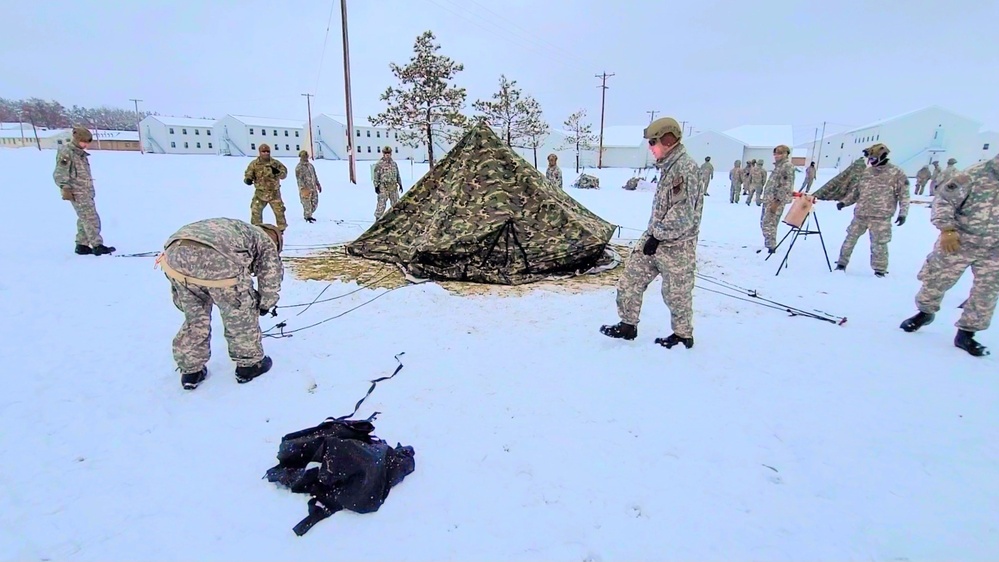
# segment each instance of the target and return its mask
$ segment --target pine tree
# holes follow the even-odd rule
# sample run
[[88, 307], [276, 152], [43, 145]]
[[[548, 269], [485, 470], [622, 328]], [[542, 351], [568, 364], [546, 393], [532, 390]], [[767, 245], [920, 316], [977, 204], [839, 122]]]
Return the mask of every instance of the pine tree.
[[500, 78], [499, 90], [493, 94], [491, 101], [479, 100], [473, 103], [473, 107], [487, 122], [492, 127], [499, 130], [500, 136], [505, 142], [508, 147], [523, 147], [529, 138], [527, 128], [530, 117], [531, 103], [538, 104], [529, 96], [524, 96], [521, 89], [516, 86], [517, 82], [508, 80], [504, 74]]
[[414, 45], [414, 54], [407, 65], [401, 66], [390, 62], [390, 69], [399, 82], [399, 87], [388, 87], [379, 100], [386, 102], [386, 110], [369, 119], [375, 126], [384, 126], [397, 131], [399, 141], [414, 148], [423, 144], [427, 146], [430, 167], [434, 165], [434, 138], [442, 138], [453, 141], [463, 134], [467, 119], [462, 113], [466, 98], [466, 90], [453, 85], [454, 77], [465, 67], [446, 56], [437, 54], [440, 48], [433, 33], [429, 30], [418, 36]]
[[592, 132], [592, 125], [584, 122], [586, 115], [586, 109], [581, 109], [568, 117], [563, 123], [565, 128], [566, 132], [570, 133], [560, 148], [575, 148], [576, 154], [576, 173], [579, 173], [580, 163], [580, 154], [582, 150], [589, 150], [593, 148], [592, 143], [596, 140], [596, 136]]
[[534, 166], [538, 168], [538, 161], [537, 150], [545, 141], [549, 135], [550, 131], [550, 126], [544, 119], [540, 105], [534, 98], [528, 98], [526, 104], [526, 120], [524, 126], [524, 134], [525, 142], [522, 148], [527, 148], [532, 149], [534, 162]]

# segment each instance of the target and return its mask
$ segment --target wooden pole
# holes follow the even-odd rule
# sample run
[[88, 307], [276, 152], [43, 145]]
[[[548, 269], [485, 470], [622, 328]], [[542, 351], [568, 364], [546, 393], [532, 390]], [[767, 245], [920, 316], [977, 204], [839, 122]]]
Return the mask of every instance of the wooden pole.
[[602, 82], [600, 87], [602, 91], [601, 98], [601, 110], [600, 129], [598, 155], [598, 169], [602, 168], [603, 139], [604, 127], [605, 109], [606, 91], [608, 88], [606, 85], [606, 79], [615, 75], [613, 74], [608, 74], [605, 72], [600, 75], [596, 75], [597, 78], [601, 78]]
[[347, 147], [349, 162], [349, 177], [352, 184], [357, 184], [355, 165], [355, 152], [354, 141], [350, 78], [349, 59], [349, 49], [346, 0], [341, 0], [342, 30], [344, 67], [345, 100], [346, 104], [347, 136]]

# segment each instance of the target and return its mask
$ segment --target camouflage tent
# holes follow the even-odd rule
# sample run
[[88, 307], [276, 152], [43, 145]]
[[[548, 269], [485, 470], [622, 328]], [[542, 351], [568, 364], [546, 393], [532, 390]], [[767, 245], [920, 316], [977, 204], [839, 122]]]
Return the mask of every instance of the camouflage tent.
[[506, 146], [486, 124], [480, 123], [472, 127], [450, 152], [410, 189], [402, 199], [347, 248], [350, 255], [398, 264], [415, 277], [515, 285], [584, 271], [603, 263], [607, 244], [616, 228], [588, 210], [562, 190], [549, 184], [542, 173]]
[[855, 189], [860, 178], [866, 168], [866, 164], [864, 158], [857, 158], [852, 164], [822, 186], [812, 194], [817, 200], [841, 201], [849, 194], [852, 189]]
[[579, 177], [573, 185], [573, 187], [584, 189], [599, 189], [599, 178], [583, 173]]

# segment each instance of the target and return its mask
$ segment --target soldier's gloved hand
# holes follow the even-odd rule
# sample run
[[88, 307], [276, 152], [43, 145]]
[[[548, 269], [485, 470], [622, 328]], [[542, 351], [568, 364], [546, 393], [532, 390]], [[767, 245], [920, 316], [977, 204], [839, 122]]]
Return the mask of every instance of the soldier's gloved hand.
[[281, 172], [279, 168], [276, 166], [271, 166], [272, 173], [276, 176], [279, 176]]
[[320, 184], [317, 183], [317, 190], [320, 194], [322, 192], [322, 188]]
[[655, 254], [660, 243], [661, 242], [650, 235], [643, 247], [643, 254], [647, 256], [651, 256]]
[[61, 188], [61, 196], [62, 200], [73, 201], [74, 197], [72, 191], [68, 188]]
[[402, 193], [403, 193], [403, 186], [401, 185], [399, 185], [399, 192]]
[[380, 193], [380, 188], [377, 186], [375, 186], [375, 193], [378, 194]]
[[896, 220], [895, 223], [898, 227], [899, 226], [903, 225], [906, 221], [906, 216], [902, 215], [899, 215]]
[[250, 178], [244, 178], [244, 183], [249, 186], [253, 185], [253, 180]]
[[264, 316], [269, 314], [273, 317], [277, 317], [276, 305], [275, 307], [267, 308], [260, 307], [259, 312], [260, 316]]
[[960, 240], [959, 233], [955, 230], [945, 230], [941, 232], [940, 241], [941, 248], [947, 253], [952, 253], [957, 252], [960, 248]]
[[836, 206], [837, 208], [837, 210], [841, 210], [845, 207], [844, 203], [840, 202], [837, 202]]

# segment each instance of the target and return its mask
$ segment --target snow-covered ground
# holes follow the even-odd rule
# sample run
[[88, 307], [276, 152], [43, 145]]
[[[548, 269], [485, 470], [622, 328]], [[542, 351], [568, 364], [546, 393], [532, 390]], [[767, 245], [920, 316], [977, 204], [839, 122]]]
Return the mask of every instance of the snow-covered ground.
[[[889, 277], [873, 277], [866, 237], [858, 244], [848, 273], [828, 273], [818, 238], [799, 239], [784, 273], [760, 255], [759, 207], [728, 204], [726, 180], [714, 181], [705, 209], [700, 250], [701, 272], [752, 289], [773, 300], [850, 318], [844, 326], [798, 317], [697, 289], [694, 348], [665, 350], [651, 341], [671, 332], [657, 281], [646, 295], [638, 341], [615, 341], [598, 334], [599, 325], [617, 322], [612, 288], [576, 295], [540, 290], [523, 297], [461, 297], [432, 284], [405, 287], [347, 315], [286, 339], [264, 339], [274, 370], [246, 386], [235, 383], [217, 314], [209, 379], [194, 392], [181, 390], [169, 347], [182, 318], [171, 302], [167, 283], [150, 258], [75, 256], [73, 251], [74, 215], [51, 182], [54, 151], [0, 150], [7, 216], [0, 224], [0, 294], [4, 316], [0, 353], [6, 369], [0, 394], [0, 560], [652, 560], [986, 560], [999, 558], [999, 452], [996, 363], [953, 348], [954, 322], [971, 283], [967, 276], [947, 296], [936, 323], [910, 335], [897, 324], [915, 312], [916, 274], [935, 237], [926, 205], [913, 205], [908, 223], [894, 232]], [[368, 398], [358, 417], [380, 410], [376, 433], [390, 442], [415, 446], [417, 467], [375, 514], [338, 513], [299, 539], [290, 530], [306, 513], [306, 499], [264, 481], [282, 435], [349, 412], [374, 378], [392, 372], [399, 352], [405, 368]], [[188, 222], [218, 215], [247, 219], [250, 189], [240, 182], [249, 159], [95, 152], [91, 158], [106, 241], [122, 254], [158, 251], [169, 234]], [[375, 200], [366, 163], [357, 168], [362, 185], [349, 185], [343, 162], [316, 162], [324, 189], [314, 226], [304, 223], [293, 182], [283, 188], [291, 222], [286, 241], [292, 256], [305, 245], [352, 240], [370, 224]], [[604, 189], [568, 192], [611, 222], [639, 231], [648, 222], [652, 193], [623, 191], [627, 170], [598, 170]], [[383, 291], [364, 289], [345, 298], [281, 316], [291, 328], [310, 324], [366, 302]], [[831, 261], [835, 259], [851, 214], [824, 202], [817, 208]], [[287, 272], [280, 305], [310, 302], [326, 283], [297, 281]], [[426, 168], [402, 166], [407, 189]], [[356, 285], [335, 283], [325, 296], [347, 293]], [[984, 345], [999, 346], [993, 331], [979, 334]], [[567, 186], [578, 175], [565, 168]]]

